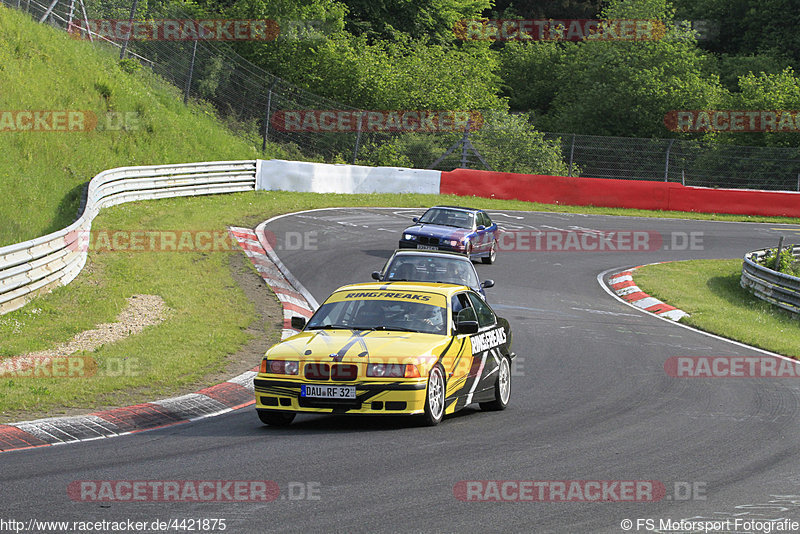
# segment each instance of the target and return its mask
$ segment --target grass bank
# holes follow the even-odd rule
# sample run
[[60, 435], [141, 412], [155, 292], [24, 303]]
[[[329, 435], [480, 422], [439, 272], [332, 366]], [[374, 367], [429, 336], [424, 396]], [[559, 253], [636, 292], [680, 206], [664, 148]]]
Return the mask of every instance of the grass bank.
[[692, 316], [682, 319], [684, 323], [699, 329], [770, 351], [800, 359], [800, 322], [789, 313], [756, 298], [739, 286], [743, 259], [725, 260], [695, 260], [667, 263], [642, 267], [635, 272], [635, 282], [645, 292], [685, 311]]
[[[73, 39], [65, 32], [37, 23], [24, 13], [0, 5], [0, 116], [0, 222], [0, 246], [34, 238], [67, 226], [76, 216], [82, 184], [103, 170], [120, 166], [283, 157], [280, 149], [270, 146], [265, 154], [260, 152], [260, 141], [238, 138], [216, 117], [211, 107], [197, 104], [184, 105], [179, 90], [145, 69], [130, 73], [121, 67], [116, 52]], [[44, 131], [43, 127], [23, 129], [30, 122], [23, 113], [37, 111], [85, 111], [81, 117], [96, 118], [98, 124], [90, 130], [62, 131]]]

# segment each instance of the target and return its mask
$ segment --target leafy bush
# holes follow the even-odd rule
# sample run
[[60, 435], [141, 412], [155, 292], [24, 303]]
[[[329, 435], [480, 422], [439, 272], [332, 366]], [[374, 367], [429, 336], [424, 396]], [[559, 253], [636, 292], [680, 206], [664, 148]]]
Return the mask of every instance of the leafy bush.
[[142, 65], [138, 60], [131, 58], [126, 58], [119, 61], [119, 65], [121, 69], [125, 72], [129, 74], [133, 74], [138, 71], [142, 69]]
[[[526, 115], [512, 115], [504, 111], [483, 112], [484, 122], [480, 128], [470, 134], [470, 142], [485, 160], [493, 171], [535, 174], [565, 175], [569, 172], [563, 157], [559, 140], [548, 141], [533, 126]], [[366, 165], [428, 168], [463, 136], [459, 133], [448, 135], [440, 133], [406, 133], [382, 142], [374, 140], [364, 144], [359, 153], [358, 163]], [[460, 165], [460, 147], [436, 168], [449, 170]], [[573, 174], [577, 174], [581, 169], [573, 169]], [[474, 156], [470, 154], [470, 160], [474, 161]]]
[[768, 249], [763, 257], [756, 259], [757, 263], [769, 269], [794, 276], [800, 276], [800, 261], [796, 260], [792, 253], [792, 246], [790, 245], [787, 247], [783, 247], [780, 256], [780, 261], [778, 264], [778, 248]]

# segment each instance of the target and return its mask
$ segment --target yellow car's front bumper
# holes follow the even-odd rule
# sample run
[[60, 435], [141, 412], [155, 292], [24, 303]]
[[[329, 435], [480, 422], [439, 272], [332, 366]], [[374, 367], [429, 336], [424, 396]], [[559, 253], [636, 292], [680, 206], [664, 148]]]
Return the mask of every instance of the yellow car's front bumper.
[[[395, 415], [410, 415], [424, 413], [425, 399], [427, 382], [425, 378], [388, 381], [334, 382], [321, 382], [269, 377], [260, 374], [254, 379], [256, 408], [260, 410], [305, 413]], [[305, 397], [301, 396], [301, 388], [303, 384], [310, 385], [341, 386], [355, 386], [356, 399], [332, 399]]]

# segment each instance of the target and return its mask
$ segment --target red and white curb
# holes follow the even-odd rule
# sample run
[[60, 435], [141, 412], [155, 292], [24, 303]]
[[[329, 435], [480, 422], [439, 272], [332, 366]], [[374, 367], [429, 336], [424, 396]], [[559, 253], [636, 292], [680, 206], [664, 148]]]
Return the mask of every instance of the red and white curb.
[[[0, 452], [71, 443], [113, 437], [185, 423], [220, 415], [255, 403], [253, 380], [257, 373], [257, 367], [225, 382], [182, 396], [92, 413], [87, 415], [41, 419], [0, 425]], [[316, 302], [298, 282], [290, 282], [291, 275], [284, 275], [285, 267], [276, 265], [253, 230], [241, 228], [229, 228], [230, 233], [239, 243], [258, 271], [280, 300], [284, 309], [284, 322], [283, 337], [293, 334], [290, 324], [290, 317], [297, 314], [309, 317], [317, 306]], [[270, 248], [261, 224], [263, 241]]]
[[275, 253], [264, 229], [266, 222], [258, 226], [255, 231], [243, 228], [230, 228], [231, 232], [252, 262], [259, 273], [275, 294], [283, 306], [284, 319], [282, 333], [282, 340], [298, 332], [291, 327], [291, 317], [300, 315], [306, 318], [310, 317], [318, 306], [316, 301], [282, 264]]
[[51, 418], [0, 425], [0, 451], [6, 451], [114, 437], [157, 428], [165, 427], [223, 414], [254, 403], [253, 378], [257, 372], [248, 371], [230, 380], [187, 395], [131, 406], [96, 412], [87, 415]]
[[689, 314], [681, 310], [663, 302], [643, 292], [633, 281], [633, 274], [640, 266], [610, 275], [608, 285], [615, 294], [627, 302], [650, 313], [676, 321], [678, 321], [683, 317], [689, 316]]

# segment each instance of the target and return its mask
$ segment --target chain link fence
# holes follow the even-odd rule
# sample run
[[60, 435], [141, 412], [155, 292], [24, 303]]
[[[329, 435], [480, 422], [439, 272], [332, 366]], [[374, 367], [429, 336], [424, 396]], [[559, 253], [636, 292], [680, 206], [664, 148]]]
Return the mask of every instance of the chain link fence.
[[[113, 53], [134, 59], [180, 89], [184, 98], [210, 103], [233, 131], [265, 149], [268, 142], [281, 144], [288, 159], [379, 165], [383, 164], [444, 170], [462, 167], [520, 172], [525, 167], [506, 155], [513, 150], [513, 141], [480, 144], [477, 134], [456, 128], [430, 133], [399, 131], [378, 131], [365, 127], [367, 112], [314, 94], [275, 76], [240, 56], [228, 42], [208, 40], [113, 40], [89, 30], [91, 20], [148, 20], [161, 19], [192, 20], [192, 16], [177, 5], [119, 0], [1, 0], [7, 6], [27, 12], [36, 20], [69, 31], [78, 38], [89, 39]], [[542, 139], [560, 148], [565, 175], [585, 177], [669, 181], [693, 186], [779, 190], [800, 190], [800, 149], [738, 146], [687, 140], [624, 138], [545, 132]], [[330, 131], [279, 128], [286, 113], [300, 110], [328, 110], [351, 119], [346, 128]], [[482, 128], [493, 128], [491, 120], [487, 120]], [[277, 38], [303, 38], [294, 34]], [[496, 132], [493, 139], [503, 137]]]
[[563, 156], [571, 169], [581, 169], [578, 173], [569, 173], [576, 176], [677, 182], [689, 186], [796, 191], [800, 191], [800, 148], [755, 147], [675, 139], [653, 139], [546, 133], [545, 138], [560, 142]]

